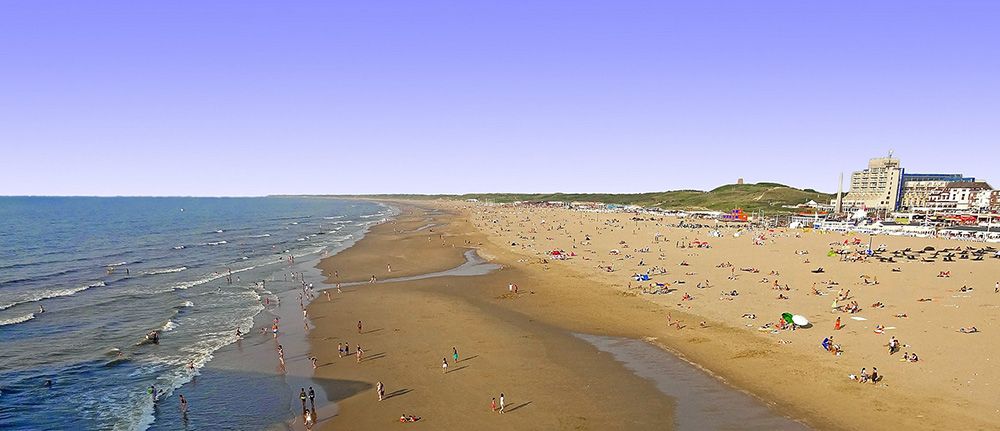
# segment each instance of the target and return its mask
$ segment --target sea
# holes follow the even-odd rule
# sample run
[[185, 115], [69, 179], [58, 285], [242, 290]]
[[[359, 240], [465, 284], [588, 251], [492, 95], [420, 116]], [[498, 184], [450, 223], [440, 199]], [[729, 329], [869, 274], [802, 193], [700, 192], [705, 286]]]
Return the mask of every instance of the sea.
[[[0, 430], [54, 430], [265, 429], [267, 421], [279, 421], [288, 414], [293, 390], [279, 375], [247, 371], [236, 358], [270, 336], [251, 337], [270, 317], [264, 315], [269, 300], [302, 287], [289, 278], [289, 261], [313, 263], [352, 245], [372, 226], [392, 215], [394, 208], [373, 202], [301, 197], [221, 198], [149, 197], [0, 197]], [[193, 422], [178, 420], [178, 391], [196, 399], [203, 413]], [[145, 336], [152, 331], [159, 332], [159, 344], [150, 343]], [[163, 393], [154, 400], [150, 386]]]

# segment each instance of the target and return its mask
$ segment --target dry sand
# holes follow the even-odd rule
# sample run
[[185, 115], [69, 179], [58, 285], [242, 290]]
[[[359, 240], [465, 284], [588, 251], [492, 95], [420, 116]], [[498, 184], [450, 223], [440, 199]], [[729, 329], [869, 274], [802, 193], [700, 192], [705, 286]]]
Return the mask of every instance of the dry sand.
[[[381, 278], [445, 270], [462, 261], [463, 247], [473, 247], [505, 269], [486, 276], [441, 278], [350, 287], [328, 304], [322, 296], [309, 307], [317, 328], [310, 337], [321, 362], [335, 355], [338, 340], [363, 345], [369, 358], [358, 365], [352, 356], [320, 368], [317, 377], [369, 382], [383, 381], [391, 398], [379, 403], [373, 391], [341, 400], [339, 415], [323, 425], [331, 429], [381, 429], [405, 413], [425, 418], [409, 427], [425, 429], [466, 429], [473, 427], [516, 429], [669, 429], [673, 412], [671, 400], [610, 358], [568, 334], [576, 332], [646, 339], [708, 369], [735, 386], [774, 403], [778, 409], [819, 429], [997, 429], [1000, 425], [1000, 398], [995, 393], [999, 373], [989, 365], [1000, 347], [990, 344], [1000, 300], [992, 285], [1000, 276], [998, 260], [945, 262], [849, 263], [826, 255], [830, 244], [853, 236], [782, 230], [767, 235], [764, 246], [755, 246], [751, 236], [715, 238], [700, 230], [673, 228], [677, 220], [631, 221], [629, 214], [601, 214], [548, 209], [490, 207], [455, 203], [436, 203], [437, 211], [422, 203], [407, 209], [395, 222], [378, 226], [354, 247], [322, 262], [328, 276], [337, 268], [341, 281], [365, 281], [372, 273]], [[756, 329], [787, 311], [809, 317], [814, 327], [773, 334]], [[873, 241], [893, 249], [973, 245], [949, 241], [877, 236]], [[650, 282], [637, 283], [628, 276], [655, 266], [668, 271], [652, 279], [677, 290], [664, 296], [640, 293]], [[863, 309], [857, 314], [831, 313], [830, 306], [838, 290], [848, 290]], [[500, 419], [489, 411], [489, 399], [503, 391], [514, 410]], [[885, 379], [874, 386], [849, 380], [863, 367], [877, 367]], [[468, 360], [441, 372], [441, 358], [450, 356], [452, 345]], [[845, 351], [836, 357], [818, 346], [830, 334]], [[561, 249], [578, 255], [565, 261], [544, 260], [546, 250]], [[712, 248], [675, 248], [677, 241], [708, 240]], [[898, 354], [888, 356], [885, 345], [893, 335], [905, 345]], [[904, 351], [919, 353], [920, 363], [899, 362]], [[958, 327], [976, 325], [982, 333], [959, 334]], [[508, 282], [518, 283], [522, 293], [515, 296], [506, 291]], [[878, 278], [879, 285], [863, 285], [861, 274]], [[355, 326], [359, 319], [367, 321], [366, 333], [358, 335]], [[715, 266], [731, 261], [738, 277], [730, 281], [731, 269]], [[667, 324], [666, 315], [683, 322], [682, 330]], [[880, 335], [872, 331], [877, 323], [893, 328]], [[772, 290], [774, 278], [791, 291]], [[733, 290], [740, 294], [728, 301], [720, 293]], [[757, 267], [761, 273], [740, 272], [741, 267]], [[846, 327], [833, 331], [837, 315]], [[711, 287], [699, 289], [694, 285], [707, 279]], [[820, 265], [827, 270], [822, 275], [809, 272]], [[820, 281], [838, 281], [830, 290]], [[964, 285], [975, 288], [972, 292], [957, 292]], [[744, 313], [756, 314], [756, 320], [741, 318]], [[934, 277], [949, 269], [951, 278]], [[813, 282], [824, 294], [812, 294]], [[684, 292], [695, 300], [681, 301]], [[880, 300], [885, 308], [869, 307]]]

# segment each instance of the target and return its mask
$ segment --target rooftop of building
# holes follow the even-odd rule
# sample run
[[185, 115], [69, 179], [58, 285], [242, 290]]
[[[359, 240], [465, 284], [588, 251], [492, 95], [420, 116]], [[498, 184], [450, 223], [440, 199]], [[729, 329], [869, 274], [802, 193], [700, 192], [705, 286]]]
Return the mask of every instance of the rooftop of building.
[[992, 190], [992, 187], [988, 183], [981, 181], [975, 181], [973, 182], [949, 182], [945, 187], [949, 189], [962, 188], [977, 189], [981, 189]]

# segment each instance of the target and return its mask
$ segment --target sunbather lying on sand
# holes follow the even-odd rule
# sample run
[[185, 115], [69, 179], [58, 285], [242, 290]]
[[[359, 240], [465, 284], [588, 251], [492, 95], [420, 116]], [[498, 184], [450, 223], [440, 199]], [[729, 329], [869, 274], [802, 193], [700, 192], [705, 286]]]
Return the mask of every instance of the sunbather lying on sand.
[[978, 328], [974, 326], [969, 326], [971, 327], [963, 327], [958, 330], [958, 332], [963, 333], [975, 333], [979, 332]]

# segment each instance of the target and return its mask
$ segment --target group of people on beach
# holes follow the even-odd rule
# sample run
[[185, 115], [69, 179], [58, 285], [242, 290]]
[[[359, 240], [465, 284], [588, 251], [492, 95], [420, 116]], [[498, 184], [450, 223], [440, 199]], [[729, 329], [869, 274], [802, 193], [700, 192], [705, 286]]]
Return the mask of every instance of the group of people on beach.
[[[315, 400], [315, 390], [310, 386], [307, 394], [305, 388], [300, 388], [299, 398], [301, 402], [302, 412], [306, 426], [310, 426], [315, 423], [316, 418], [315, 415], [316, 411]], [[309, 400], [311, 411], [306, 405], [307, 398]]]

